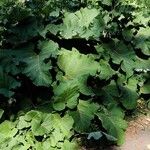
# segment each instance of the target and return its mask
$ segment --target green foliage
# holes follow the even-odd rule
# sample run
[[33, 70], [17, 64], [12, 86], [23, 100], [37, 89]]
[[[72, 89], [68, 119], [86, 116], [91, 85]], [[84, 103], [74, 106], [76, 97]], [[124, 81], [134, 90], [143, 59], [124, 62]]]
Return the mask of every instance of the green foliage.
[[0, 109], [0, 120], [4, 112], [4, 110]]
[[98, 38], [102, 33], [101, 34], [104, 25], [103, 20], [101, 16], [97, 16], [99, 15], [99, 11], [100, 10], [96, 9], [81, 8], [80, 10], [74, 13], [68, 13], [68, 12], [64, 14], [63, 23], [62, 27], [61, 25], [60, 34], [61, 36], [66, 39], [75, 38], [83, 38], [87, 39], [92, 38]]
[[103, 126], [108, 132], [110, 135], [114, 136], [117, 140], [117, 144], [119, 145], [123, 144], [124, 140], [124, 131], [127, 127], [127, 124], [125, 120], [123, 120], [124, 116], [124, 114], [120, 108], [115, 106], [116, 107], [113, 107], [109, 108], [109, 112], [108, 110], [104, 108], [99, 112], [98, 111], [97, 115], [101, 121]]
[[0, 68], [0, 94], [2, 94], [7, 97], [9, 97], [13, 96], [14, 92], [12, 90], [18, 87], [19, 85], [20, 87], [20, 82], [17, 81], [12, 77], [8, 75], [4, 72], [2, 68]]
[[[39, 111], [30, 111], [25, 114], [26, 115], [19, 116], [15, 122], [12, 122], [6, 121], [1, 124], [0, 125], [0, 136], [1, 134], [0, 147], [2, 149], [18, 149], [16, 148], [26, 149], [30, 148], [39, 150], [40, 149], [64, 149], [68, 147], [77, 148], [77, 144], [74, 142], [70, 142], [69, 140], [73, 133], [72, 131], [72, 127], [74, 122], [70, 115], [65, 115], [64, 117], [60, 117], [58, 114], [55, 114], [43, 113]], [[42, 142], [39, 142], [36, 138], [37, 136], [41, 136], [44, 135]], [[64, 142], [63, 146], [62, 142]]]
[[97, 132], [93, 132], [89, 133], [88, 138], [89, 139], [95, 138], [93, 139], [98, 140], [102, 137], [103, 136], [104, 136], [110, 141], [115, 141], [115, 143], [117, 139], [114, 137], [110, 135], [105, 133], [106, 132], [99, 131]]
[[37, 85], [38, 86], [48, 86], [50, 85], [52, 81], [50, 72], [49, 71], [51, 68], [51, 64], [50, 62], [44, 63], [44, 60], [49, 58], [50, 56], [55, 55], [55, 54], [58, 49], [58, 45], [51, 41], [44, 41], [43, 44], [40, 40], [39, 45], [39, 49], [41, 49], [40, 53], [38, 54], [34, 53], [36, 52], [32, 52], [25, 58], [23, 58], [23, 60], [26, 64], [27, 65], [24, 70], [23, 73], [30, 77], [32, 79], [33, 83]]
[[78, 85], [76, 83], [72, 82], [61, 82], [54, 90], [54, 95], [55, 93], [54, 97], [55, 101], [54, 99], [54, 103], [53, 105], [54, 109], [60, 111], [60, 110], [64, 110], [66, 106], [71, 109], [75, 108], [77, 105], [78, 101], [77, 101], [79, 96], [79, 92]]
[[78, 103], [77, 109], [76, 111], [72, 111], [69, 113], [73, 118], [75, 122], [74, 125], [74, 129], [79, 132], [86, 132], [88, 129], [91, 123], [91, 120], [94, 119], [94, 115], [98, 109], [98, 105], [97, 105], [93, 103], [91, 103], [88, 101], [79, 100], [79, 105]]
[[94, 59], [92, 57], [81, 54], [76, 50], [69, 51], [65, 50], [63, 50], [62, 52], [61, 50], [60, 56], [58, 58], [58, 65], [61, 70], [65, 72], [66, 79], [67, 78], [72, 79], [70, 78], [75, 78], [88, 74], [92, 74], [90, 75], [96, 74], [96, 70], [97, 72], [99, 68], [99, 66], [98, 62], [94, 61]]
[[[150, 43], [149, 29], [150, 21], [149, 1], [134, 0], [119, 0], [115, 1], [109, 0], [71, 0], [2, 0], [0, 2], [0, 105], [0, 149], [9, 150], [25, 150], [29, 149], [38, 150], [55, 150], [59, 149], [66, 150], [70, 149], [75, 150], [79, 149], [76, 137], [76, 133], [86, 136], [90, 139], [101, 140], [102, 135], [111, 141], [120, 145], [124, 143], [124, 132], [127, 127], [127, 123], [124, 119], [126, 111], [135, 109], [136, 107], [138, 98], [150, 94], [149, 86]], [[103, 129], [99, 126], [101, 121]], [[105, 129], [106, 133], [101, 131]]]

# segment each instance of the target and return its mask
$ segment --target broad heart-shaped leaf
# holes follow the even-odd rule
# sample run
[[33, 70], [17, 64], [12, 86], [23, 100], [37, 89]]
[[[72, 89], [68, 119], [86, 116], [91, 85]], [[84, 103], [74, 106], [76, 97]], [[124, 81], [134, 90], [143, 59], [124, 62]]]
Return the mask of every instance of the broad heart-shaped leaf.
[[67, 140], [65, 140], [62, 147], [62, 150], [75, 150], [79, 149], [79, 148], [76, 142], [71, 142]]
[[93, 132], [89, 133], [87, 139], [95, 138], [93, 139], [98, 140], [104, 135], [109, 141], [116, 141], [118, 140], [114, 137], [105, 133], [106, 132], [98, 131], [97, 132]]
[[125, 73], [126, 71], [127, 76], [130, 77], [133, 73], [135, 66], [135, 62], [136, 56], [135, 58], [135, 53], [131, 46], [127, 46], [122, 42], [117, 43], [119, 42], [117, 42], [114, 49], [111, 54], [111, 56], [113, 60], [114, 63], [119, 64], [121, 63], [121, 68]]
[[146, 59], [137, 58], [136, 60], [136, 64], [135, 71], [140, 69], [145, 70], [150, 70], [150, 64], [149, 66], [150, 62], [150, 58], [145, 60]]
[[111, 60], [112, 58], [113, 63], [120, 65], [121, 63], [121, 69], [125, 72], [126, 72], [127, 77], [131, 77], [129, 76], [133, 75], [134, 70], [136, 65], [136, 58], [137, 60], [135, 53], [133, 49], [130, 45], [125, 45], [122, 41], [114, 40], [106, 44], [102, 44], [102, 48], [105, 50], [102, 52], [104, 57], [105, 57], [107, 60], [110, 55]]
[[50, 146], [53, 147], [58, 146], [60, 141], [64, 141], [64, 139], [69, 139], [72, 135], [71, 129], [72, 129], [74, 121], [73, 120], [71, 116], [67, 115], [65, 115], [65, 116], [61, 118], [58, 114], [52, 114], [51, 117], [51, 122], [47, 121], [43, 122], [42, 126], [50, 128], [52, 128], [52, 133], [51, 131], [50, 138], [47, 140], [50, 142]]
[[[116, 107], [115, 108], [115, 109], [112, 108], [108, 110], [104, 108], [102, 108], [102, 110], [100, 112], [96, 113], [96, 114], [101, 121], [102, 122], [102, 126], [107, 130], [108, 134], [109, 134], [115, 137], [116, 139], [117, 137], [117, 144], [119, 145], [123, 144], [125, 136], [125, 133], [124, 132], [127, 127], [127, 124], [125, 120], [123, 120], [122, 111]], [[118, 110], [116, 114], [116, 109], [118, 109]], [[115, 110], [115, 114], [114, 112]]]
[[[80, 77], [72, 79], [68, 79], [65, 77], [64, 77], [62, 72], [58, 72], [58, 76], [60, 76], [60, 78], [56, 80], [59, 80], [60, 83], [66, 83], [67, 86], [67, 83], [70, 87], [71, 89], [73, 85], [78, 87], [78, 91], [82, 93], [83, 94], [88, 96], [89, 95], [94, 95], [93, 91], [91, 87], [87, 85], [87, 82], [89, 75], [84, 75]], [[55, 89], [57, 86], [55, 87], [56, 86], [52, 87]], [[60, 73], [62, 74], [59, 74]]]
[[[63, 23], [61, 27], [60, 28], [60, 34], [63, 38], [68, 39], [75, 37], [79, 37], [88, 39], [90, 37], [98, 38], [100, 36], [100, 32], [102, 32], [104, 25], [102, 17], [99, 16], [100, 11], [98, 9], [92, 8], [94, 9], [84, 8], [79, 9], [81, 10], [74, 12], [76, 13], [70, 13], [66, 12], [64, 15]], [[98, 15], [98, 18], [97, 20], [96, 18]]]
[[[48, 119], [46, 120], [50, 122], [51, 120], [51, 116], [47, 116], [47, 115], [43, 113], [42, 115], [42, 113], [38, 111], [32, 111], [34, 110], [30, 111], [27, 113], [26, 114], [24, 120], [24, 121], [28, 121], [29, 123], [31, 120], [31, 129], [32, 133], [36, 136], [40, 136], [50, 132], [51, 131], [46, 128], [42, 126], [42, 124], [45, 120], [43, 119]], [[18, 126], [19, 128], [19, 123]]]
[[102, 0], [102, 4], [104, 4], [110, 6], [112, 5], [112, 1], [110, 0]]
[[75, 49], [74, 49], [71, 51], [70, 51], [63, 49], [60, 53], [59, 57], [58, 58], [58, 62], [57, 62], [60, 69], [65, 72], [65, 77], [71, 79], [82, 76], [83, 75], [94, 75], [99, 69], [99, 63], [95, 61], [94, 60], [92, 57], [87, 55], [81, 54]]
[[94, 115], [98, 109], [99, 105], [91, 102], [89, 101], [87, 101], [79, 100], [79, 103], [77, 107], [77, 111], [69, 111], [71, 112], [69, 114], [73, 117], [74, 121], [74, 129], [78, 132], [83, 132], [87, 131], [91, 123], [91, 121], [94, 117]]
[[9, 97], [13, 96], [14, 93], [13, 90], [14, 89], [20, 86], [21, 85], [20, 82], [19, 82], [12, 77], [5, 73], [4, 73], [2, 68], [0, 66], [0, 94], [4, 95], [5, 97]]
[[71, 141], [71, 143], [69, 140], [65, 139], [66, 140], [62, 142], [62, 138], [61, 137], [59, 132], [59, 134], [57, 133], [56, 132], [54, 136], [52, 135], [45, 141], [40, 144], [42, 145], [36, 145], [38, 146], [37, 149], [38, 150], [59, 150], [57, 149], [66, 150], [75, 150], [79, 149], [79, 147], [75, 141]]
[[66, 106], [71, 109], [73, 109], [75, 106], [76, 108], [77, 102], [78, 104], [77, 100], [79, 96], [79, 92], [78, 83], [76, 83], [76, 82], [72, 80], [73, 81], [66, 81], [62, 82], [56, 87], [54, 87], [54, 101], [53, 105], [54, 109], [60, 111], [64, 109], [65, 109]]
[[76, 79], [76, 83], [77, 82], [79, 87], [79, 91], [83, 94], [88, 96], [91, 95], [91, 96], [94, 95], [92, 88], [90, 86], [89, 87], [87, 83], [88, 77], [88, 75], [84, 75], [86, 76], [78, 77], [80, 78]]
[[45, 42], [39, 43], [39, 48], [41, 48], [41, 50], [39, 54], [36, 54], [36, 53], [32, 51], [28, 53], [28, 55], [21, 61], [24, 61], [27, 65], [23, 72], [24, 73], [29, 77], [30, 77], [35, 85], [40, 86], [50, 86], [51, 82], [52, 82], [51, 75], [49, 71], [51, 68], [51, 64], [50, 62], [46, 63], [43, 61], [53, 55], [54, 56], [55, 56], [58, 49], [58, 45], [51, 41], [47, 41]]
[[148, 27], [146, 28], [140, 28], [140, 29], [136, 35], [135, 38], [134, 43], [136, 47], [136, 48], [141, 49], [142, 53], [146, 55], [150, 56], [150, 37], [149, 32], [150, 34], [150, 28]]
[[49, 63], [45, 64], [39, 55], [33, 54], [33, 55], [26, 59], [25, 61], [27, 65], [27, 66], [23, 72], [25, 74], [30, 77], [34, 84], [38, 86], [50, 86], [51, 82], [52, 82], [51, 75], [49, 71], [51, 68], [51, 64]]
[[137, 91], [138, 80], [134, 77], [128, 79], [128, 83], [125, 77], [123, 78], [125, 79], [121, 79], [122, 76], [122, 74], [120, 78], [118, 78], [117, 82], [116, 82], [112, 80], [111, 83], [105, 86], [101, 89], [96, 90], [95, 93], [101, 96], [103, 101], [103, 103], [106, 107], [107, 106], [114, 104], [112, 105], [117, 105], [119, 101], [120, 102], [121, 102], [123, 106], [127, 109], [132, 109], [136, 108], [138, 96]]
[[140, 89], [140, 92], [144, 94], [150, 94], [150, 81], [149, 81], [143, 85]]
[[[57, 134], [56, 136], [54, 133], [57, 133], [56, 132], [63, 136], [61, 140], [63, 140], [64, 137], [68, 137], [70, 136], [72, 127], [74, 122], [71, 116], [67, 115], [63, 116], [65, 117], [60, 117], [60, 115], [56, 114], [47, 113], [43, 113], [39, 111], [31, 110], [33, 111], [29, 111], [25, 116], [25, 118], [24, 120], [28, 122], [31, 122], [31, 130], [34, 135], [39, 136], [46, 134], [48, 134], [54, 132], [53, 137], [54, 135], [56, 139]], [[59, 131], [54, 131], [57, 130]]]
[[132, 89], [133, 85], [131, 86], [129, 82], [129, 84], [128, 84], [125, 86], [120, 86], [119, 88], [121, 92], [120, 96], [121, 94], [120, 98], [119, 98], [123, 106], [127, 109], [132, 109], [136, 108], [138, 97], [138, 95], [136, 91], [137, 89], [137, 83], [136, 81], [133, 83], [131, 83], [132, 84], [134, 84], [134, 89], [133, 87]]
[[19, 64], [17, 60], [12, 56], [13, 52], [12, 50], [8, 49], [0, 49], [0, 65], [6, 73], [10, 73], [14, 75], [18, 74], [21, 70], [18, 68], [17, 67], [18, 63]]
[[9, 43], [17, 44], [18, 43], [23, 43], [27, 41], [28, 40], [29, 40], [38, 35], [38, 31], [44, 26], [42, 25], [40, 20], [37, 20], [37, 18], [33, 16], [34, 17], [30, 17], [26, 18], [26, 24], [22, 23], [8, 29], [10, 36], [7, 37], [7, 41], [9, 41]]
[[0, 141], [0, 145], [1, 147], [1, 142], [5, 141], [5, 140], [10, 138], [14, 136], [16, 134], [17, 130], [12, 122], [6, 120], [0, 124], [0, 138], [1, 136]]
[[17, 126], [17, 129], [21, 129], [19, 130], [30, 127], [31, 126], [29, 122], [26, 121], [24, 116], [20, 116], [19, 119]]
[[106, 79], [107, 80], [114, 75], [115, 71], [112, 69], [107, 61], [101, 59], [100, 62], [100, 76], [99, 74], [100, 79]]
[[4, 111], [4, 110], [0, 109], [0, 120], [3, 115]]
[[41, 51], [41, 53], [39, 54], [43, 55], [41, 56], [46, 58], [50, 56], [55, 57], [57, 56], [59, 51], [58, 52], [59, 48], [58, 50], [58, 44], [50, 40], [49, 41], [45, 40], [46, 41], [40, 41], [38, 45], [38, 47]]
[[102, 132], [98, 131], [97, 132], [93, 132], [89, 133], [87, 139], [95, 138], [93, 139], [98, 140], [103, 136]]
[[[134, 16], [133, 22], [134, 24], [138, 24], [145, 27], [148, 27], [149, 21], [150, 20], [150, 16], [146, 14], [148, 13], [149, 10], [148, 11], [145, 9], [145, 12], [143, 8], [141, 13], [141, 11], [135, 12], [133, 13], [133, 16]], [[147, 6], [145, 8], [147, 7], [149, 9], [147, 6], [150, 6], [148, 3]], [[139, 1], [141, 6], [141, 2]], [[142, 1], [142, 2], [146, 2], [146, 1]], [[148, 2], [148, 1], [147, 2]], [[147, 35], [148, 35], [148, 34]]]
[[103, 103], [105, 106], [108, 106], [113, 104], [114, 105], [118, 103], [119, 92], [116, 82], [113, 80], [110, 82], [111, 83], [105, 86], [101, 89], [95, 90], [95, 93], [100, 96], [102, 97]]
[[[48, 134], [52, 129], [52, 127], [47, 125], [42, 125], [46, 123], [45, 122], [50, 124], [52, 118], [51, 114], [48, 114], [44, 113], [46, 114], [39, 112], [41, 111], [32, 111], [34, 110], [30, 111], [27, 113], [26, 114], [24, 120], [24, 121], [28, 121], [29, 123], [31, 120], [31, 129], [32, 133], [36, 136], [40, 136], [46, 134]], [[18, 126], [19, 128], [19, 123]]]
[[59, 129], [61, 133], [62, 133], [64, 137], [69, 138], [71, 133], [71, 130], [73, 126], [74, 121], [71, 116], [70, 116], [67, 114], [63, 117], [61, 119], [60, 115], [56, 114], [54, 114], [53, 113], [52, 118], [53, 125], [52, 125], [54, 129]]

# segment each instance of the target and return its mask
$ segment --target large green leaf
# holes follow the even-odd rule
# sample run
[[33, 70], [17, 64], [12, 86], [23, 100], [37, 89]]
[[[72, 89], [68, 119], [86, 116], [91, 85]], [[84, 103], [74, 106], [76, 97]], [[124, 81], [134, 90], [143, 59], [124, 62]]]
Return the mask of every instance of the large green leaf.
[[6, 49], [0, 49], [0, 65], [3, 69], [5, 72], [10, 73], [14, 75], [18, 74], [18, 72], [19, 74], [21, 70], [16, 66], [20, 63], [13, 57], [13, 54], [15, 52], [9, 49], [8, 50]]
[[[78, 87], [77, 90], [78, 88], [77, 92], [78, 91], [85, 95], [92, 95], [94, 94], [91, 87], [90, 86], [89, 87], [87, 83], [88, 77], [90, 75], [84, 75], [77, 78], [71, 79], [69, 79], [64, 76], [62, 76], [63, 74], [64, 73], [60, 72], [58, 74], [60, 77], [58, 80], [60, 81], [60, 84], [65, 85], [67, 85], [69, 90], [70, 87], [71, 89], [73, 85], [74, 86]], [[55, 92], [56, 91], [58, 91], [54, 89], [57, 88], [59, 92], [60, 91], [64, 90], [61, 88], [60, 88], [60, 86], [56, 85], [58, 86], [55, 86], [53, 87]], [[59, 74], [60, 73], [60, 76]], [[62, 87], [64, 86], [61, 86]]]
[[89, 133], [87, 139], [92, 139], [93, 137], [94, 140], [98, 140], [102, 138], [103, 134], [109, 141], [116, 141], [118, 140], [114, 137], [105, 133], [106, 132], [98, 131], [97, 132], [93, 132]]
[[[122, 114], [122, 110], [120, 108], [116, 107], [115, 108], [111, 107], [113, 108], [109, 108], [109, 112], [108, 110], [104, 108], [99, 112], [97, 114], [98, 118], [101, 120], [102, 124], [103, 127], [107, 130], [108, 134], [109, 134], [115, 137], [116, 139], [117, 137], [117, 144], [119, 145], [123, 144], [125, 138], [125, 134], [124, 132], [127, 127], [127, 124], [125, 120], [123, 120], [124, 115]], [[117, 114], [116, 112], [117, 110]]]
[[71, 111], [69, 114], [73, 117], [74, 121], [74, 129], [79, 132], [83, 132], [87, 131], [91, 123], [91, 120], [94, 119], [94, 115], [96, 111], [97, 111], [99, 106], [97, 106], [99, 105], [88, 101], [86, 101], [80, 100], [78, 105], [77, 107], [77, 111]]
[[25, 60], [27, 64], [27, 66], [23, 72], [25, 74], [31, 78], [34, 84], [36, 84], [38, 86], [48, 86], [50, 85], [52, 81], [50, 72], [49, 71], [51, 68], [51, 64], [49, 63], [45, 64], [41, 59], [39, 55], [33, 54], [31, 57]]
[[120, 99], [120, 100], [125, 108], [128, 109], [135, 109], [137, 104], [138, 94], [134, 91], [131, 90], [131, 89], [124, 87], [119, 88], [121, 89], [121, 93], [122, 95]]
[[150, 30], [147, 26], [147, 28], [140, 28], [140, 29], [137, 34], [136, 33], [134, 44], [135, 42], [135, 47], [141, 49], [142, 53], [146, 55], [150, 56], [150, 37], [148, 33], [150, 32]]
[[[101, 52], [104, 57], [108, 60], [110, 56], [110, 59], [111, 57], [113, 63], [120, 65], [121, 65], [121, 68], [127, 75], [129, 78], [132, 74], [133, 75], [134, 70], [136, 66], [136, 59], [137, 59], [134, 51], [132, 47], [130, 46], [132, 45], [124, 45], [126, 44], [121, 41], [115, 40], [112, 41], [106, 44], [102, 44], [102, 49], [105, 49]], [[100, 50], [100, 47], [99, 48]]]
[[149, 81], [143, 85], [140, 89], [140, 92], [144, 94], [150, 94], [150, 82]]
[[73, 121], [72, 117], [67, 114], [65, 116], [61, 118], [60, 115], [56, 114], [55, 114], [53, 115], [52, 116], [52, 120], [53, 124], [52, 125], [54, 129], [55, 127], [55, 130], [59, 129], [59, 130], [63, 135], [64, 137], [69, 138], [72, 133], [71, 132], [72, 126], [73, 128], [74, 119]]
[[[20, 149], [25, 150], [31, 148], [36, 148], [37, 150], [41, 149], [42, 150], [47, 149], [47, 150], [51, 149], [55, 149], [59, 148], [64, 149], [69, 147], [75, 149], [75, 146], [77, 149], [77, 143], [74, 141], [70, 141], [70, 138], [73, 134], [72, 129], [74, 121], [73, 120], [71, 116], [67, 115], [63, 116], [65, 117], [60, 117], [60, 115], [56, 114], [48, 114], [40, 112], [40, 111], [33, 110], [26, 113], [26, 114], [19, 117], [19, 121], [16, 121], [15, 123], [8, 121], [3, 122], [0, 126], [0, 137], [1, 135], [0, 142], [0, 149], [13, 149], [15, 150]], [[37, 137], [41, 136], [42, 137], [43, 135], [43, 141], [39, 142], [35, 137], [36, 136]], [[31, 125], [31, 130], [30, 128]]]
[[59, 111], [65, 109], [66, 106], [71, 109], [73, 109], [75, 106], [76, 108], [77, 102], [78, 104], [77, 100], [79, 96], [79, 92], [78, 83], [77, 83], [74, 81], [67, 81], [65, 82], [66, 81], [62, 82], [56, 87], [54, 87], [54, 103], [53, 105], [54, 109]]
[[[33, 16], [29, 17], [26, 19], [26, 23], [19, 24], [8, 29], [8, 33], [6, 33], [11, 35], [8, 38], [7, 36], [7, 41], [14, 44], [21, 43], [23, 43], [27, 41], [28, 40], [29, 40], [38, 35], [38, 31], [42, 28], [43, 25], [42, 25], [40, 20], [37, 20], [34, 16], [32, 17]], [[15, 17], [15, 11], [14, 13], [14, 19]]]
[[14, 89], [20, 86], [21, 85], [20, 82], [19, 82], [12, 77], [7, 74], [3, 72], [2, 68], [0, 68], [0, 94], [1, 94], [7, 97], [10, 97], [14, 95], [13, 89]]
[[0, 141], [0, 146], [1, 144], [1, 143], [5, 141], [5, 140], [9, 140], [8, 139], [13, 137], [17, 132], [17, 130], [12, 122], [6, 120], [0, 124], [0, 138], [1, 136]]
[[75, 49], [71, 50], [73, 51], [63, 50], [61, 51], [59, 56], [58, 59], [58, 65], [61, 70], [65, 72], [65, 77], [70, 79], [82, 76], [83, 75], [88, 75], [86, 74], [91, 75], [89, 74], [94, 75], [99, 69], [99, 63], [95, 61], [94, 60], [92, 57], [87, 55], [81, 54]]
[[58, 54], [58, 49], [59, 51], [58, 46], [58, 44], [50, 40], [46, 40], [44, 41], [40, 41], [38, 44], [38, 48], [41, 50], [40, 55], [42, 55], [43, 58], [47, 58], [51, 56], [54, 57], [56, 57]]
[[[73, 117], [68, 116], [70, 115], [65, 115], [65, 116], [61, 118], [58, 114], [55, 114], [51, 115], [51, 121], [47, 121], [43, 122], [42, 126], [47, 127], [52, 129], [52, 131], [50, 135], [50, 138], [46, 141], [49, 142], [50, 146], [52, 147], [56, 147], [57, 146], [58, 148], [60, 143], [58, 143], [65, 140], [63, 139], [69, 139], [72, 135], [72, 134], [71, 130], [74, 122], [72, 118]], [[46, 144], [45, 146], [47, 146]]]
[[87, 38], [94, 36], [92, 37], [98, 38], [100, 35], [104, 27], [104, 25], [102, 17], [99, 16], [98, 19], [94, 19], [99, 15], [100, 11], [97, 9], [81, 8], [80, 10], [74, 13], [70, 13], [66, 12], [64, 15], [63, 24], [60, 29], [61, 33], [60, 31], [61, 36], [67, 39], [69, 39], [74, 37], [78, 37], [89, 39]]
[[112, 1], [110, 0], [102, 0], [102, 4], [104, 4], [110, 6], [112, 5]]
[[19, 119], [17, 126], [17, 128], [21, 130], [22, 129], [27, 128], [31, 126], [29, 122], [26, 121], [24, 116], [20, 116]]
[[31, 129], [34, 135], [42, 135], [47, 134], [55, 130], [60, 130], [55, 132], [59, 132], [62, 133], [63, 137], [68, 136], [69, 136], [71, 128], [72, 128], [73, 124], [73, 120], [71, 116], [66, 115], [62, 118], [61, 119], [60, 115], [56, 114], [51, 114], [43, 113], [39, 111], [33, 111], [33, 110], [29, 112], [25, 115], [25, 120], [29, 122], [30, 120], [31, 124]]
[[102, 97], [103, 103], [104, 105], [108, 106], [114, 104], [116, 105], [118, 102], [120, 96], [118, 88], [116, 82], [113, 80], [110, 82], [111, 83], [105, 86], [101, 89], [99, 89], [95, 90], [96, 94]]
[[120, 98], [119, 98], [123, 106], [127, 109], [135, 109], [137, 104], [138, 95], [137, 90], [138, 90], [137, 83], [138, 85], [138, 80], [134, 77], [130, 78], [129, 78], [127, 83], [125, 84], [127, 85], [122, 86], [124, 85], [119, 86], [120, 92], [121, 92], [120, 94]]
[[58, 45], [51, 41], [46, 41], [42, 43], [40, 41], [39, 46], [40, 49], [41, 47], [41, 50], [39, 54], [37, 54], [34, 52], [30, 52], [28, 56], [22, 60], [27, 64], [27, 65], [23, 72], [25, 74], [30, 77], [35, 85], [40, 86], [50, 86], [52, 80], [50, 72], [49, 72], [52, 67], [50, 62], [46, 63], [43, 61], [49, 58], [51, 56], [55, 56], [57, 52], [58, 48]]
[[104, 60], [100, 60], [100, 76], [99, 74], [100, 79], [107, 79], [105, 80], [109, 79], [112, 75], [113, 77], [113, 75], [115, 72], [110, 66], [108, 62]]
[[72, 149], [70, 150], [75, 150], [79, 149], [79, 148], [76, 142], [70, 142], [67, 140], [65, 140], [63, 146], [62, 145], [62, 150], [67, 150]]
[[[49, 133], [52, 129], [52, 127], [47, 125], [48, 126], [42, 124], [45, 124], [45, 122], [49, 122], [50, 123], [52, 118], [51, 115], [52, 114], [46, 114], [42, 113], [39, 111], [29, 111], [25, 116], [24, 121], [28, 122], [27, 123], [23, 123], [25, 124], [21, 127], [29, 127], [28, 123], [30, 120], [31, 122], [30, 127], [31, 125], [31, 131], [32, 131], [34, 135], [38, 136], [43, 135]], [[19, 120], [18, 129], [19, 127], [21, 122]]]
[[3, 115], [4, 111], [3, 109], [2, 109], [0, 109], [0, 120]]

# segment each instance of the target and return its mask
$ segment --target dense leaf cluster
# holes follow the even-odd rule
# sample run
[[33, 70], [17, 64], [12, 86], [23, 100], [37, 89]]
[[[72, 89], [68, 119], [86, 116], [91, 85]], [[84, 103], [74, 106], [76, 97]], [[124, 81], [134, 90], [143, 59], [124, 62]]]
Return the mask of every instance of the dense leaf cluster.
[[64, 0], [0, 0], [0, 104], [0, 116], [1, 120], [0, 129], [0, 149], [9, 150], [26, 150], [30, 149], [41, 150], [54, 150], [58, 149], [67, 150], [71, 149], [78, 150], [78, 145], [75, 136], [78, 133], [84, 135], [89, 134], [88, 139], [93, 138], [97, 140], [104, 136], [111, 141], [121, 145], [124, 140], [124, 132], [127, 127], [127, 123], [124, 119], [125, 113], [136, 108], [137, 100], [143, 96], [150, 94], [149, 70], [150, 58], [150, 20], [149, 1], [115, 0]]

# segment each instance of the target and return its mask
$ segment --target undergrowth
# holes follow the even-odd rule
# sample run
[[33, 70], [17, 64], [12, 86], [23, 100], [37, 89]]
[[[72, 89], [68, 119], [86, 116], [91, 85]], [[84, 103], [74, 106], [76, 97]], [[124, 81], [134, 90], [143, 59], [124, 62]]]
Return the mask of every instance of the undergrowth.
[[124, 133], [127, 127], [127, 123], [124, 118], [126, 114], [131, 113], [136, 108], [138, 99], [143, 98], [148, 101], [150, 93], [149, 67], [150, 61], [150, 21], [149, 1], [145, 1], [101, 0], [71, 0], [73, 1], [65, 0], [1, 0], [0, 3], [0, 119], [0, 149], [7, 150], [54, 150], [58, 149], [65, 150], [75, 150], [80, 149], [78, 138], [100, 140], [105, 139], [120, 146], [124, 141]]

